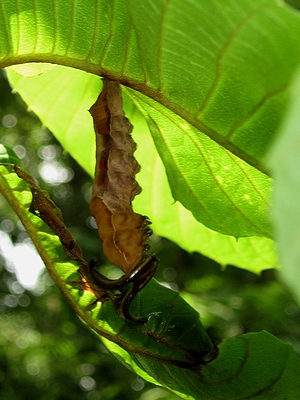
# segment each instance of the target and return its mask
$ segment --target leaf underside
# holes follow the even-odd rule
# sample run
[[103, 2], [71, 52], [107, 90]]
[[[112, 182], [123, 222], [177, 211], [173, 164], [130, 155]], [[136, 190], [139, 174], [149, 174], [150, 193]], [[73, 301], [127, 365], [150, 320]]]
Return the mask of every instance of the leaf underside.
[[221, 0], [210, 1], [189, 0], [183, 4], [180, 0], [154, 2], [130, 0], [100, 1], [86, 2], [82, 0], [67, 2], [60, 0], [45, 5], [44, 0], [2, 0], [1, 5], [1, 28], [0, 32], [1, 46], [0, 59], [2, 67], [25, 62], [38, 61], [56, 63], [81, 69], [99, 75], [108, 75], [158, 101], [217, 142], [257, 167], [262, 159], [283, 115], [287, 86], [299, 61], [300, 47], [297, 38], [300, 30], [298, 13], [276, 0], [228, 0], [225, 5]]
[[[245, 163], [240, 158], [263, 171], [261, 161], [277, 129], [285, 108], [287, 87], [300, 55], [300, 46], [297, 39], [300, 27], [298, 14], [277, 0], [249, 0], [222, 2], [218, 0], [211, 2], [190, 0], [183, 5], [177, 0], [153, 3], [132, 0], [111, 2], [107, 1], [85, 2], [81, 0], [70, 3], [56, 0], [55, 6], [40, 1], [30, 2], [22, 0], [17, 3], [6, 0], [1, 3], [3, 21], [0, 37], [5, 44], [0, 53], [3, 66], [22, 62], [39, 61], [64, 64], [98, 75], [105, 75], [120, 81], [139, 92], [129, 94], [146, 114], [157, 149], [163, 160], [174, 199], [180, 201], [201, 222], [214, 231], [235, 237], [252, 236], [272, 237], [267, 209], [270, 180]], [[31, 78], [31, 89], [40, 95], [36, 104], [22, 92], [29, 104], [58, 137], [64, 127], [68, 132], [68, 140], [61, 138], [62, 144], [88, 171], [92, 170], [92, 150], [90, 145], [72, 149], [78, 136], [76, 126], [80, 126], [80, 133], [91, 131], [87, 116], [80, 118], [95, 99], [99, 84], [85, 77], [80, 77], [76, 92], [73, 87], [72, 73], [68, 78], [61, 80], [59, 93], [53, 86], [52, 97], [45, 96], [33, 83], [36, 78]], [[38, 109], [43, 102], [51, 105], [58, 118], [54, 118], [49, 109], [39, 112]], [[63, 106], [75, 95], [76, 102], [67, 109]], [[93, 100], [87, 104], [87, 97]], [[68, 97], [65, 92], [73, 92]], [[140, 147], [144, 144], [137, 140]]]
[[[175, 242], [188, 251], [197, 251], [224, 265], [231, 264], [259, 273], [263, 269], [276, 267], [277, 263], [272, 240], [264, 237], [235, 238], [210, 229], [195, 220], [194, 216], [179, 201], [175, 202], [169, 186], [165, 170], [143, 117], [125, 92], [124, 99], [126, 114], [134, 125], [133, 136], [138, 145], [135, 155], [142, 168], [137, 178], [143, 189], [142, 193], [134, 199], [134, 211], [151, 218], [153, 231]], [[9, 70], [8, 75], [15, 87], [24, 97], [32, 110], [40, 116], [46, 126], [50, 128], [61, 143], [86, 170], [92, 177], [94, 173], [95, 153], [95, 142], [91, 116], [87, 111], [96, 99], [101, 89], [101, 82], [96, 76], [62, 67], [57, 67], [46, 74], [34, 78], [23, 78]], [[243, 226], [250, 230], [255, 229], [254, 222], [267, 232], [269, 228], [267, 213], [270, 179], [223, 149], [208, 138], [202, 135], [204, 143], [198, 142], [197, 146], [208, 155], [213, 162], [203, 164], [200, 185], [197, 179], [197, 168], [190, 168], [192, 178], [201, 192], [192, 197], [189, 190], [182, 191], [193, 199], [195, 213], [209, 222], [212, 218], [220, 222], [219, 231], [227, 225], [229, 233], [233, 227], [241, 232]], [[180, 152], [189, 151], [190, 141], [184, 146], [187, 136], [180, 135]], [[195, 151], [195, 162], [199, 164], [199, 152]], [[224, 158], [223, 168], [215, 161]], [[128, 93], [136, 101], [136, 93]], [[216, 184], [216, 175], [223, 186]], [[211, 174], [206, 171], [213, 168], [216, 172]], [[212, 148], [205, 148], [207, 140]], [[169, 145], [163, 149], [173, 151]], [[216, 207], [218, 211], [214, 218], [213, 213]], [[214, 159], [210, 150], [215, 150]], [[67, 82], [63, 88], [61, 82]], [[210, 194], [205, 193], [211, 187]], [[181, 171], [176, 166], [177, 174]], [[186, 171], [185, 165], [181, 170]], [[68, 103], [68, 110], [64, 108]], [[181, 156], [180, 161], [186, 159]], [[205, 183], [207, 179], [208, 188]]]

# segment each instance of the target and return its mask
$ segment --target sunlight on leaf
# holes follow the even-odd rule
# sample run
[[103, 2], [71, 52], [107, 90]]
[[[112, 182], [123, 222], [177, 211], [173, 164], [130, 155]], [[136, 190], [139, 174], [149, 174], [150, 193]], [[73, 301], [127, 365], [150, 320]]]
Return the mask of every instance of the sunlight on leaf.
[[[135, 90], [135, 100], [147, 116], [156, 148], [143, 121], [127, 99], [128, 114], [136, 127], [134, 137], [139, 147], [137, 154], [143, 168], [139, 176], [144, 192], [134, 204], [138, 211], [149, 216], [157, 232], [176, 241], [187, 249], [201, 251], [224, 264], [230, 262], [257, 271], [274, 265], [275, 259], [271, 241], [272, 235], [267, 211], [270, 183], [268, 178], [252, 168], [265, 172], [264, 158], [285, 114], [291, 80], [300, 60], [300, 14], [280, 0], [187, 0], [138, 1], [134, 0], [97, 1], [89, 2], [83, 0], [46, 2], [42, 0], [2, 0], [0, 4], [0, 67], [33, 62], [43, 62], [68, 66], [86, 71], [66, 70], [58, 67], [31, 79], [8, 73], [28, 105], [55, 134], [65, 149], [92, 175], [94, 166], [94, 136], [88, 111], [102, 88], [99, 76], [108, 76]], [[200, 369], [190, 370], [189, 345], [193, 353], [212, 347], [197, 315], [190, 308], [187, 314], [185, 302], [176, 294], [168, 292], [176, 304], [174, 310], [165, 300], [167, 289], [153, 281], [135, 300], [133, 307], [137, 314], [150, 313], [154, 318], [139, 328], [120, 319], [109, 301], [86, 309], [96, 297], [94, 293], [79, 285], [78, 265], [67, 258], [59, 239], [40, 218], [29, 213], [33, 183], [28, 184], [16, 176], [13, 167], [6, 164], [11, 155], [1, 148], [0, 189], [18, 215], [57, 284], [78, 314], [94, 332], [112, 342], [117, 357], [146, 379], [158, 382], [185, 399], [296, 399], [300, 396], [300, 361], [289, 345], [264, 332], [243, 335], [225, 340], [219, 345], [220, 355]], [[299, 170], [299, 80], [296, 85], [297, 91], [277, 144], [270, 157], [270, 164], [276, 180], [274, 200], [275, 227], [284, 268], [283, 275], [299, 297], [298, 266], [300, 261], [299, 244]], [[184, 323], [182, 337], [176, 329], [185, 314], [192, 324]], [[191, 217], [191, 213], [200, 221], [213, 230], [209, 230]], [[233, 236], [240, 237], [249, 235], [261, 236], [235, 240]]]
[[152, 135], [158, 151], [165, 166], [174, 199], [180, 201], [185, 207], [191, 211], [197, 220], [209, 228], [221, 233], [237, 237], [248, 236], [272, 237], [268, 215], [268, 203], [270, 191], [270, 178], [258, 171], [241, 160], [181, 119], [157, 103], [151, 101], [140, 94], [130, 92], [142, 110], [151, 130]]
[[300, 58], [300, 44], [297, 39], [300, 34], [299, 13], [278, 0], [228, 0], [225, 7], [223, 1], [190, 0], [184, 3], [180, 0], [162, 1], [154, 4], [150, 1], [123, 0], [96, 2], [78, 0], [74, 3], [61, 0], [45, 5], [43, 1], [29, 2], [25, 0], [2, 0], [0, 18], [0, 67], [35, 61], [66, 65], [99, 75], [107, 75], [141, 92], [159, 102], [221, 145], [260, 170], [265, 170], [261, 162], [283, 116], [287, 96], [286, 89]]
[[[195, 220], [191, 213], [182, 206], [179, 202], [175, 202], [170, 190], [164, 167], [155, 147], [145, 120], [134, 106], [128, 97], [124, 96], [126, 114], [134, 125], [133, 135], [138, 147], [135, 154], [142, 167], [137, 179], [143, 189], [142, 193], [134, 199], [134, 207], [137, 212], [146, 215], [151, 219], [154, 232], [175, 242], [188, 251], [198, 251], [224, 265], [231, 264], [259, 273], [263, 269], [274, 268], [277, 264], [272, 241], [268, 239], [255, 237], [236, 239], [232, 236], [223, 235], [207, 228]], [[57, 67], [51, 71], [36, 78], [23, 78], [9, 71], [8, 75], [15, 87], [22, 95], [30, 107], [53, 132], [62, 145], [92, 177], [94, 173], [95, 147], [92, 119], [87, 111], [94, 102], [101, 89], [101, 82], [99, 78], [76, 70], [62, 67]], [[240, 161], [236, 160], [231, 164], [234, 172], [239, 171], [245, 178], [245, 188], [240, 191], [240, 198], [250, 192], [253, 197], [254, 214], [261, 209], [261, 220], [264, 225], [268, 224], [265, 214], [266, 200], [269, 183], [269, 178]], [[216, 217], [221, 221], [225, 214], [222, 210], [223, 204], [217, 195], [210, 203], [211, 211], [218, 210]], [[227, 159], [231, 160], [230, 155], [213, 143], [217, 158], [221, 151]], [[230, 168], [226, 176], [226, 186], [231, 183]], [[56, 101], [57, 93], [61, 93], [61, 100]], [[199, 153], [195, 154], [195, 164], [199, 159]], [[236, 217], [236, 211], [234, 207], [232, 219]], [[68, 104], [68, 112], [66, 113], [64, 104]], [[68, 82], [68, 85], [61, 86], [61, 82]], [[232, 224], [228, 217], [229, 229]], [[217, 170], [218, 166], [214, 160], [214, 164]], [[229, 190], [234, 191], [234, 186]]]
[[32, 77], [37, 76], [49, 71], [54, 68], [55, 68], [56, 64], [44, 63], [27, 63], [23, 64], [19, 64], [8, 68], [14, 71], [20, 75], [23, 76], [28, 77]]
[[299, 72], [292, 86], [292, 94], [289, 109], [276, 141], [269, 155], [268, 159], [270, 168], [274, 177], [274, 191], [272, 211], [276, 236], [278, 242], [279, 254], [283, 265], [282, 272], [282, 276], [286, 282], [293, 290], [300, 303], [300, 282], [299, 278], [300, 266], [300, 214], [299, 210], [300, 198], [300, 133], [299, 129], [300, 123], [300, 74]]
[[[299, 60], [300, 46], [297, 40], [300, 27], [298, 13], [276, 0], [251, 0], [231, 1], [225, 4], [218, 0], [211, 2], [192, 0], [179, 6], [178, 0], [158, 3], [155, 8], [149, 3], [123, 2], [119, 0], [113, 3], [104, 2], [99, 5], [78, 0], [74, 8], [68, 3], [57, 0], [55, 10], [50, 4], [46, 7], [39, 2], [29, 3], [24, 0], [14, 1], [5, 0], [1, 3], [2, 11], [0, 65], [39, 61], [64, 64], [101, 75], [107, 74], [163, 104], [171, 114], [184, 119], [189, 132], [190, 144], [201, 144], [203, 168], [195, 174], [194, 166], [199, 164], [195, 157], [188, 158], [190, 168], [183, 174], [183, 155], [171, 149], [169, 136], [167, 147], [169, 151], [165, 153], [162, 143], [166, 138], [162, 128], [152, 129], [156, 145], [164, 161], [174, 198], [181, 201], [199, 221], [216, 231], [238, 237], [252, 235], [272, 237], [266, 210], [269, 186], [268, 179], [255, 172], [251, 173], [227, 151], [220, 159], [217, 152], [210, 158], [210, 146], [217, 146], [203, 135], [205, 134], [257, 167], [263, 169], [260, 162], [283, 114], [286, 100], [286, 87]], [[87, 110], [96, 98], [101, 84], [89, 74], [76, 80], [76, 72], [65, 75], [54, 68], [53, 81], [40, 80], [41, 86], [35, 86], [30, 79], [22, 91], [30, 106], [57, 136], [61, 133], [60, 141], [66, 150], [70, 151], [80, 164], [92, 174], [94, 147]], [[271, 242], [253, 239], [248, 247], [252, 248], [255, 241], [254, 253], [262, 253], [259, 249], [265, 242], [269, 251], [263, 253], [262, 267], [246, 258], [242, 264], [253, 270], [272, 267], [275, 263]], [[235, 251], [233, 257], [222, 257], [223, 247], [216, 239], [216, 246], [221, 254], [213, 256], [222, 263], [238, 263]], [[226, 157], [232, 157], [235, 173], [229, 178], [221, 167], [227, 166]], [[184, 238], [191, 237], [186, 229], [181, 233], [161, 233], [167, 237], [173, 236]], [[199, 233], [193, 241], [206, 245], [207, 241]], [[201, 245], [191, 244], [191, 248], [201, 249]], [[40, 89], [48, 86], [49, 95]], [[148, 114], [153, 103], [149, 99]], [[154, 201], [159, 204], [160, 195]], [[230, 247], [234, 239], [229, 237]], [[178, 177], [181, 184], [176, 188]], [[251, 188], [245, 186], [247, 179]], [[254, 185], [253, 175], [257, 174]], [[176, 162], [170, 163], [172, 156]], [[170, 124], [168, 131], [175, 125]]]

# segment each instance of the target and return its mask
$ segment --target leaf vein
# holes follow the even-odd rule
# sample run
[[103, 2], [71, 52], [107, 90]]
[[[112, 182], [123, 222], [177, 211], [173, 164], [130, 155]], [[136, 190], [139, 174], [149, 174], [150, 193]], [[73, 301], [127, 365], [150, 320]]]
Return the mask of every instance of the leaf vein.
[[211, 99], [218, 85], [221, 78], [221, 63], [223, 58], [230, 46], [233, 40], [241, 29], [244, 26], [260, 11], [270, 6], [265, 4], [259, 7], [258, 7], [244, 17], [233, 29], [226, 42], [221, 50], [217, 59], [216, 66], [216, 71], [215, 78], [213, 82], [205, 100], [201, 106], [198, 110], [195, 115], [198, 118], [200, 118], [202, 112], [206, 107]]

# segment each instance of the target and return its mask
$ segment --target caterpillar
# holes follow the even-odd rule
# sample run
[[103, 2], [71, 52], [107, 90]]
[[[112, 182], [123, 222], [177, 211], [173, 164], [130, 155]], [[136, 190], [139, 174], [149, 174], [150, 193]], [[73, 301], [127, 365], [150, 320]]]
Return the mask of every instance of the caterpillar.
[[[140, 167], [133, 155], [136, 149], [136, 145], [131, 136], [133, 127], [124, 114], [120, 83], [104, 78], [102, 91], [90, 111], [93, 118], [96, 137], [96, 161], [95, 176], [92, 191], [92, 198], [90, 202], [90, 210], [96, 221], [99, 235], [102, 241], [104, 255], [124, 272], [126, 276], [116, 281], [107, 282], [97, 271], [92, 270], [93, 279], [101, 286], [118, 289], [123, 288], [123, 294], [120, 299], [119, 314], [123, 317], [129, 317], [128, 309], [131, 301], [136, 294], [151, 278], [155, 272], [158, 262], [155, 256], [147, 255], [148, 248], [147, 241], [152, 232], [149, 228], [150, 220], [146, 217], [134, 212], [132, 208], [132, 199], [142, 191], [135, 179], [135, 175], [139, 172]], [[124, 289], [130, 282], [134, 286], [129, 289]]]
[[92, 198], [90, 204], [90, 210], [96, 221], [99, 235], [103, 242], [103, 251], [106, 257], [114, 264], [120, 268], [127, 274], [141, 261], [148, 249], [146, 242], [152, 231], [147, 227], [150, 223], [148, 218], [134, 212], [131, 204], [134, 197], [142, 191], [135, 179], [135, 175], [140, 168], [133, 155], [136, 145], [131, 136], [133, 127], [124, 114], [122, 102], [120, 83], [104, 78], [103, 89], [95, 104], [91, 107], [90, 112], [93, 118], [96, 135], [96, 162], [95, 177], [92, 192]]

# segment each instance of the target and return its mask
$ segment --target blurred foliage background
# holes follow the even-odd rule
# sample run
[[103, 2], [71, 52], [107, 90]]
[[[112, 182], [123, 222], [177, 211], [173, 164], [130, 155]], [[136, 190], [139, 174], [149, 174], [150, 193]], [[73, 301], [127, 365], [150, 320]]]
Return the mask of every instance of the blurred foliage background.
[[[52, 400], [100, 399], [145, 400], [159, 399], [170, 400], [177, 397], [141, 379], [119, 363], [80, 321], [61, 295], [43, 268], [37, 282], [31, 281], [35, 263], [42, 264], [32, 258], [34, 253], [26, 232], [3, 198], [0, 198], [0, 400], [25, 400], [34, 398]], [[151, 247], [160, 259], [160, 266], [156, 276], [158, 280], [181, 292], [183, 297], [199, 311], [202, 321], [213, 339], [220, 341], [224, 338], [252, 331], [266, 330], [291, 344], [300, 356], [300, 312], [288, 290], [278, 281], [275, 270], [266, 270], [259, 276], [232, 266], [222, 269], [220, 265], [198, 254], [188, 254], [179, 247], [163, 238], [152, 236]], [[14, 149], [23, 162], [23, 167], [36, 178], [41, 187], [49, 192], [52, 198], [63, 211], [65, 222], [81, 246], [87, 260], [97, 257], [98, 264], [106, 264], [106, 260], [101, 257], [101, 245], [88, 206], [91, 190], [91, 179], [60, 146], [50, 133], [40, 122], [33, 113], [28, 112], [20, 97], [13, 94], [3, 72], [0, 78], [0, 142]], [[108, 268], [103, 271], [111, 274]]]

